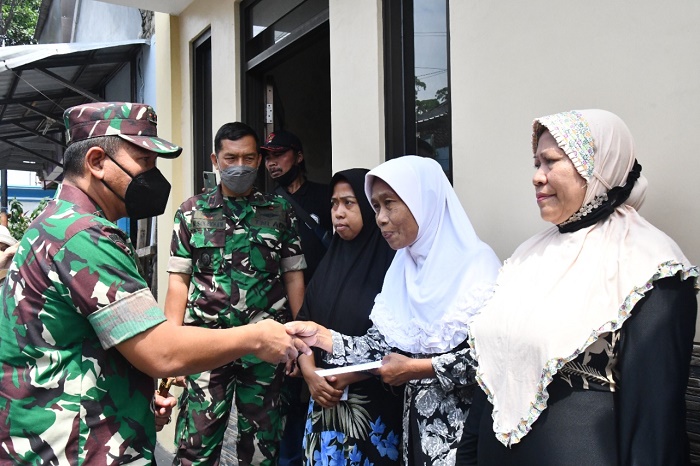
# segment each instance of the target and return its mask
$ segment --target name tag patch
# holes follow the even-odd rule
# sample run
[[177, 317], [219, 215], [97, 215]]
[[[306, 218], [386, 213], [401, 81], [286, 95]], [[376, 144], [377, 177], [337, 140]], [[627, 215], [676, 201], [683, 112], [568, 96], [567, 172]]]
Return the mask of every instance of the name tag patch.
[[204, 212], [200, 211], [194, 211], [192, 220], [192, 224], [193, 228], [198, 229], [208, 229], [221, 230], [225, 229], [225, 221], [222, 212], [217, 212], [212, 214], [208, 214]]
[[251, 222], [251, 226], [262, 227], [280, 230], [285, 228], [286, 225], [285, 220], [285, 213], [283, 209], [277, 207], [270, 209], [258, 208]]

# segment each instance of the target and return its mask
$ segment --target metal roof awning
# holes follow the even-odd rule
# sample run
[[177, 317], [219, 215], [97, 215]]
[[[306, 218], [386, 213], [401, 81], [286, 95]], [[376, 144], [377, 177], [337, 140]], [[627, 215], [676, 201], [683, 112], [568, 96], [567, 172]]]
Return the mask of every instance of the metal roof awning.
[[56, 180], [62, 172], [62, 158], [65, 147], [64, 125], [62, 119], [63, 110], [72, 106], [104, 99], [105, 87], [125, 65], [132, 63], [144, 45], [149, 44], [149, 40], [132, 40], [127, 41], [104, 43], [91, 43], [43, 44], [0, 47], [0, 169], [6, 169], [37, 172], [46, 182]]

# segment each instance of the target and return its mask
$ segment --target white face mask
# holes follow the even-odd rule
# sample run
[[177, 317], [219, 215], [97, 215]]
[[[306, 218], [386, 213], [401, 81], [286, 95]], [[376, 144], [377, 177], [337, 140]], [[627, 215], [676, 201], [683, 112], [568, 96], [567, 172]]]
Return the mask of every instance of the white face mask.
[[228, 167], [220, 171], [221, 181], [224, 186], [234, 193], [239, 194], [244, 194], [252, 187], [257, 177], [257, 168], [244, 165]]

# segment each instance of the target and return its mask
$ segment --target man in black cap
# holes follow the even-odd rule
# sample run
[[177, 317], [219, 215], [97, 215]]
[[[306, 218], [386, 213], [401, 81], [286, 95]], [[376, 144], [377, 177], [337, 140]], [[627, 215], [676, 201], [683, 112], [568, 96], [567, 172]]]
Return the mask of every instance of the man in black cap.
[[332, 224], [330, 216], [330, 193], [328, 185], [314, 182], [307, 180], [302, 145], [299, 139], [289, 131], [278, 130], [269, 134], [265, 142], [260, 149], [264, 156], [264, 162], [269, 174], [278, 186], [276, 193], [291, 201], [300, 222], [300, 233], [302, 248], [307, 264], [307, 268], [304, 272], [305, 284], [308, 284], [324, 254], [332, 236]]
[[[301, 143], [297, 136], [287, 130], [278, 130], [269, 134], [261, 149], [268, 172], [277, 185], [276, 193], [286, 198], [293, 205], [298, 219], [302, 249], [308, 266], [304, 272], [304, 283], [308, 284], [325, 253], [332, 235], [332, 225], [330, 213], [330, 191], [328, 185], [313, 182], [306, 179], [305, 172], [305, 162]], [[303, 463], [301, 447], [308, 403], [308, 390], [303, 389], [303, 379], [287, 379], [286, 384], [289, 400], [289, 409], [280, 451], [280, 466], [299, 466]]]
[[168, 321], [139, 272], [135, 252], [128, 238], [113, 222], [122, 217], [143, 218], [162, 214], [169, 196], [170, 184], [156, 167], [157, 157], [176, 158], [182, 151], [181, 147], [157, 137], [155, 111], [146, 104], [118, 102], [97, 102], [70, 108], [63, 114], [70, 143], [64, 154], [64, 180], [56, 196], [26, 231], [0, 294], [0, 425], [0, 464], [121, 464], [152, 465], [157, 430], [169, 421], [175, 397], [154, 394], [154, 377], [201, 372], [250, 354], [276, 364], [298, 356], [297, 347], [310, 353], [303, 343], [288, 336], [283, 325], [271, 320], [231, 329], [209, 329], [175, 326]]

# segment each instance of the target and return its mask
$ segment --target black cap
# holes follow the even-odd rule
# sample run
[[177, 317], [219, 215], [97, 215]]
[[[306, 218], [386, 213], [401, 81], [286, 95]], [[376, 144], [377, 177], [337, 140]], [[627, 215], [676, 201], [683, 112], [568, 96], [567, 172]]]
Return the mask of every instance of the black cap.
[[273, 152], [283, 152], [291, 149], [295, 151], [302, 151], [302, 145], [299, 139], [293, 134], [284, 130], [278, 130], [269, 134], [265, 141], [260, 148], [262, 151]]

